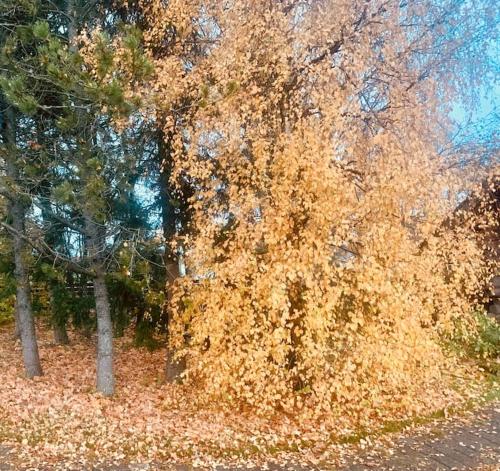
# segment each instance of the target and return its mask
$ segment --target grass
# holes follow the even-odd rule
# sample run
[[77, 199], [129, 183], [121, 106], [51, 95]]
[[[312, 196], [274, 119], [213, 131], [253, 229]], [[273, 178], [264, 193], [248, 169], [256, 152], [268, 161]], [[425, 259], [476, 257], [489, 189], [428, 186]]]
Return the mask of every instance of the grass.
[[[332, 444], [357, 444], [367, 438], [379, 438], [385, 435], [399, 433], [411, 427], [427, 425], [431, 423], [449, 418], [451, 416], [459, 416], [478, 407], [482, 406], [500, 399], [500, 376], [489, 374], [485, 380], [485, 389], [483, 393], [479, 398], [466, 400], [462, 405], [446, 409], [439, 409], [429, 414], [401, 420], [391, 421], [386, 421], [378, 428], [374, 430], [361, 429], [350, 435], [332, 436]], [[439, 430], [433, 432], [439, 435]]]
[[[469, 399], [460, 406], [446, 409], [439, 409], [428, 414], [407, 419], [383, 422], [380, 427], [374, 430], [362, 429], [350, 434], [342, 435], [332, 435], [328, 445], [358, 445], [363, 440], [380, 438], [385, 436], [402, 432], [408, 428], [422, 426], [441, 421], [454, 416], [458, 416], [494, 401], [500, 399], [500, 376], [488, 375], [485, 381], [485, 389], [482, 395], [475, 399]], [[259, 446], [252, 443], [245, 444], [238, 447], [219, 450], [222, 457], [233, 458], [248, 458], [263, 455], [273, 456], [283, 453], [292, 453], [309, 448], [313, 445], [305, 440], [295, 443], [281, 443], [270, 445], [263, 444]], [[444, 433], [438, 428], [434, 428], [429, 432], [435, 436], [440, 436]]]

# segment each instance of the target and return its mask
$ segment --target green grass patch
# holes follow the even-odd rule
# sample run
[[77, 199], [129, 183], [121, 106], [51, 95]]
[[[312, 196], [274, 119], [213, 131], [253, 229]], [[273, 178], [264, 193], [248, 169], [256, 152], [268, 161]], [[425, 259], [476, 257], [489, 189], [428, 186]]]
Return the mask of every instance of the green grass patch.
[[[437, 421], [446, 419], [447, 417], [459, 415], [483, 405], [500, 399], [500, 377], [491, 374], [486, 377], [485, 386], [485, 390], [479, 398], [466, 400], [462, 405], [445, 409], [439, 409], [427, 415], [418, 416], [411, 418], [384, 422], [379, 428], [372, 430], [362, 428], [351, 434], [340, 436], [332, 436], [332, 444], [359, 444], [363, 439], [370, 438], [377, 438], [389, 434], [399, 433], [410, 427], [423, 426]], [[439, 430], [434, 430], [434, 434], [440, 434]]]

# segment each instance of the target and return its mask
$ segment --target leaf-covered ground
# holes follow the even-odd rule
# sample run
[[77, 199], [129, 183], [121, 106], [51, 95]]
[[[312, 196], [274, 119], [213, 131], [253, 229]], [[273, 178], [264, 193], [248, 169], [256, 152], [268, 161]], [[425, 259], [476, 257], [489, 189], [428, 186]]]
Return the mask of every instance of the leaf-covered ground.
[[[2, 327], [0, 331], [0, 443], [15, 450], [17, 470], [25, 465], [38, 466], [60, 464], [86, 466], [98, 463], [150, 462], [185, 463], [196, 466], [209, 466], [222, 463], [295, 462], [310, 465], [322, 462], [335, 463], [353, 451], [353, 444], [369, 443], [365, 430], [361, 434], [348, 417], [315, 421], [285, 416], [257, 417], [244, 409], [231, 411], [216, 404], [199, 406], [193, 393], [180, 386], [165, 383], [163, 373], [165, 353], [162, 349], [152, 352], [132, 347], [131, 339], [127, 336], [116, 341], [117, 394], [111, 399], [102, 397], [94, 391], [95, 365], [95, 347], [93, 341], [73, 333], [71, 346], [55, 346], [48, 331], [41, 329], [39, 340], [45, 376], [29, 381], [23, 377], [20, 344], [12, 339], [11, 327]], [[479, 385], [476, 389], [469, 388], [472, 397], [480, 395], [482, 391]], [[389, 430], [386, 423], [386, 431], [398, 431], [398, 425]], [[401, 423], [401, 427], [412, 424], [411, 420]], [[452, 399], [460, 407], [458, 396]], [[472, 377], [462, 379], [470, 384]], [[382, 424], [373, 424], [374, 429]]]

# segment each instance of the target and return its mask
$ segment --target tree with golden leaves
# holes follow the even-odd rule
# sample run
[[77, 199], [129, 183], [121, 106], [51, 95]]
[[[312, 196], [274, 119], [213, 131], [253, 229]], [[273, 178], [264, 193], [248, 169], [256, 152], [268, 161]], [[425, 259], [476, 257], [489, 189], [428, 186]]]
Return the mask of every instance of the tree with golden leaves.
[[171, 242], [185, 253], [189, 276], [178, 280], [173, 298], [170, 343], [187, 362], [186, 379], [201, 386], [206, 396], [251, 404], [264, 411], [278, 407], [288, 410], [329, 411], [416, 410], [438, 399], [449, 383], [443, 372], [455, 362], [442, 349], [440, 340], [458, 318], [469, 321], [489, 273], [472, 219], [458, 227], [446, 223], [459, 203], [488, 172], [494, 172], [498, 148], [460, 147], [450, 137], [453, 127], [448, 115], [453, 102], [473, 103], [475, 88], [490, 70], [488, 61], [471, 61], [473, 74], [464, 73], [462, 61], [483, 51], [495, 30], [495, 2], [460, 3], [450, 0], [428, 1], [252, 0], [165, 2], [157, 0], [133, 2], [148, 21], [143, 46], [154, 64], [155, 80], [131, 87], [128, 93], [141, 96], [145, 116], [162, 123], [164, 136], [169, 136], [169, 183], [180, 187], [188, 182], [194, 194], [190, 200], [191, 221], [188, 234]]
[[190, 272], [200, 279], [195, 284], [190, 276], [179, 283], [172, 341], [187, 359], [189, 379], [203, 383], [206, 393], [248, 403], [265, 410], [278, 407], [291, 411], [300, 406], [319, 413], [337, 408], [355, 413], [364, 410], [418, 409], [448, 382], [443, 373], [450, 364], [439, 343], [440, 335], [453, 328], [454, 319], [469, 317], [487, 275], [480, 248], [469, 226], [446, 228], [442, 225], [470, 184], [471, 168], [456, 163], [464, 158], [461, 153], [440, 153], [449, 143], [445, 106], [462, 91], [456, 63], [473, 45], [477, 30], [470, 20], [461, 24], [462, 38], [439, 39], [469, 12], [451, 2], [337, 2], [299, 2], [233, 1], [230, 5], [206, 5], [205, 25], [215, 25], [217, 42], [209, 56], [190, 72], [186, 80], [199, 97], [187, 134], [189, 142], [174, 164], [178, 176], [186, 171], [197, 184], [193, 200], [195, 236], [185, 239]]

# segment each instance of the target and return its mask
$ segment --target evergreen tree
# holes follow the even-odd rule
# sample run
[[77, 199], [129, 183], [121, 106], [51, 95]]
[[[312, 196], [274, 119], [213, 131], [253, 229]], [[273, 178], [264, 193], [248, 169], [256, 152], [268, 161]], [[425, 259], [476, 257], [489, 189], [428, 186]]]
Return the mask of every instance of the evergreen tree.
[[[68, 1], [42, 8], [43, 3], [32, 2], [23, 27], [18, 27], [12, 35], [6, 27], [2, 61], [9, 66], [3, 70], [0, 83], [6, 100], [21, 115], [25, 136], [20, 141], [34, 157], [27, 162], [11, 151], [12, 159], [5, 159], [7, 173], [13, 181], [22, 181], [23, 187], [15, 191], [24, 197], [14, 199], [9, 212], [14, 221], [1, 223], [13, 235], [17, 254], [23, 252], [27, 242], [43, 257], [67, 270], [81, 274], [93, 280], [98, 336], [97, 389], [105, 394], [112, 394], [114, 389], [112, 350], [113, 331], [106, 275], [117, 268], [117, 252], [128, 239], [137, 240], [144, 236], [141, 219], [123, 216], [123, 208], [131, 208], [137, 200], [134, 195], [137, 154], [127, 151], [123, 145], [125, 130], [117, 130], [116, 120], [132, 117], [136, 103], [127, 101], [119, 77], [109, 83], [103, 81], [113, 63], [113, 53], [104, 33], [100, 38], [97, 75], [84, 66], [76, 45], [77, 35], [86, 20], [94, 20], [98, 10], [91, 10], [93, 17], [86, 17], [86, 2]], [[125, 31], [125, 53], [133, 66], [132, 71], [139, 76], [150, 73], [151, 67], [140, 51], [137, 30]], [[20, 321], [21, 328], [25, 318], [33, 320], [29, 308], [29, 288], [28, 267], [24, 265], [18, 276], [18, 305], [27, 312]], [[7, 146], [13, 147], [13, 119], [7, 108], [3, 136]], [[30, 211], [30, 232], [25, 231], [25, 219]], [[71, 242], [71, 248], [61, 242], [61, 233]], [[19, 179], [19, 164], [28, 176]], [[18, 256], [15, 263], [21, 266], [24, 258]], [[34, 337], [34, 328], [23, 330]], [[38, 372], [30, 365], [30, 376]], [[6, 15], [18, 9], [6, 9]], [[32, 340], [25, 345], [37, 345]]]

